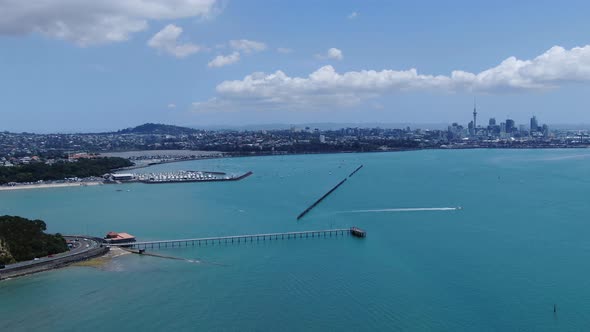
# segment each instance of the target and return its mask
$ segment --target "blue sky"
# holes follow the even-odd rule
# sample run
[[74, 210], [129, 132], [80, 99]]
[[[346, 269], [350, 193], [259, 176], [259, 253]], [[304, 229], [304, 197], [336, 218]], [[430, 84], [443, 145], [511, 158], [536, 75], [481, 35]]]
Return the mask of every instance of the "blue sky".
[[[469, 122], [473, 97], [477, 95], [479, 114], [484, 122], [491, 116], [501, 120], [508, 116], [523, 124], [534, 114], [544, 123], [590, 123], [587, 94], [590, 90], [590, 21], [586, 18], [590, 5], [583, 1], [490, 1], [485, 3], [466, 1], [329, 1], [102, 0], [99, 4], [88, 0], [16, 1], [0, 1], [0, 51], [1, 130], [51, 132], [119, 129], [147, 122], [157, 122], [193, 126], [233, 126], [272, 123], [344, 122], [349, 123], [430, 123]], [[515, 60], [499, 65], [512, 56]]]

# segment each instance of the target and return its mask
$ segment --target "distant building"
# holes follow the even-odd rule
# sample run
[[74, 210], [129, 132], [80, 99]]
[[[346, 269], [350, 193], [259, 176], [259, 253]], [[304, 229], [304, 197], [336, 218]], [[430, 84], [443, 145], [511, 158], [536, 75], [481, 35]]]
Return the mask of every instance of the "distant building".
[[464, 127], [455, 122], [456, 123], [452, 123], [452, 125], [448, 127], [447, 135], [448, 139], [452, 140], [455, 139], [459, 139], [463, 137], [464, 131]]
[[495, 126], [496, 124], [496, 119], [494, 118], [490, 118], [489, 121], [489, 126]]
[[511, 119], [507, 119], [506, 122], [506, 133], [513, 133], [515, 130], [516, 132], [515, 121]]
[[325, 143], [325, 135], [319, 135], [319, 139], [320, 143]]
[[544, 124], [542, 127], [543, 136], [546, 138], [548, 138], [550, 135], [549, 128], [547, 124]]
[[71, 160], [84, 159], [88, 159], [95, 158], [95, 156], [87, 153], [75, 153], [73, 154], [68, 154], [68, 159]]
[[531, 134], [536, 132], [539, 131], [539, 127], [538, 122], [535, 115], [530, 120], [530, 132]]
[[475, 104], [474, 102], [473, 119], [473, 134], [474, 136], [477, 135], [477, 113]]
[[126, 243], [131, 243], [136, 241], [135, 237], [134, 236], [127, 233], [108, 232], [104, 239], [109, 243], [117, 244]]
[[119, 174], [111, 174], [112, 179], [116, 181], [127, 181], [132, 180], [134, 179], [134, 175], [130, 173], [121, 173]]

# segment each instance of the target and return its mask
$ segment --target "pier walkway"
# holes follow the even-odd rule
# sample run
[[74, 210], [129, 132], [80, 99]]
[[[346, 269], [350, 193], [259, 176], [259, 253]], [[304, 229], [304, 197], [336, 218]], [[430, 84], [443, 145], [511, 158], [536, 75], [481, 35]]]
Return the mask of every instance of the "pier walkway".
[[350, 235], [357, 236], [357, 232], [358, 228], [355, 227], [351, 228], [346, 228], [293, 232], [273, 233], [245, 235], [199, 238], [171, 240], [149, 241], [136, 242], [126, 243], [110, 244], [110, 246], [115, 246], [142, 249], [183, 247], [204, 245], [241, 243], [288, 239], [305, 238], [315, 238]]

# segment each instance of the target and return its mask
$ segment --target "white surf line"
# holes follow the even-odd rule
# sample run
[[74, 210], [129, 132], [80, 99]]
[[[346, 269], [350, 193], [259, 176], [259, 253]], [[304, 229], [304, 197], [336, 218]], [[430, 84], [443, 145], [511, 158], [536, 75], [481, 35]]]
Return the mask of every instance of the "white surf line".
[[449, 211], [462, 210], [462, 207], [443, 207], [439, 208], [398, 208], [378, 209], [356, 210], [348, 211], [343, 212], [345, 213], [364, 213], [387, 212], [405, 212], [428, 211]]

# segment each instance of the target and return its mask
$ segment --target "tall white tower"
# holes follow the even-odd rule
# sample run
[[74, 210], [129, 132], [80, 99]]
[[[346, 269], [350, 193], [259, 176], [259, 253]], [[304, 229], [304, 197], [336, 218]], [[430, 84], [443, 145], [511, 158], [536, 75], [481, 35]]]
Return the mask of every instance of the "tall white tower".
[[477, 118], [476, 101], [474, 96], [474, 102], [473, 119], [473, 132], [475, 137], [477, 133], [477, 124], [476, 120]]

